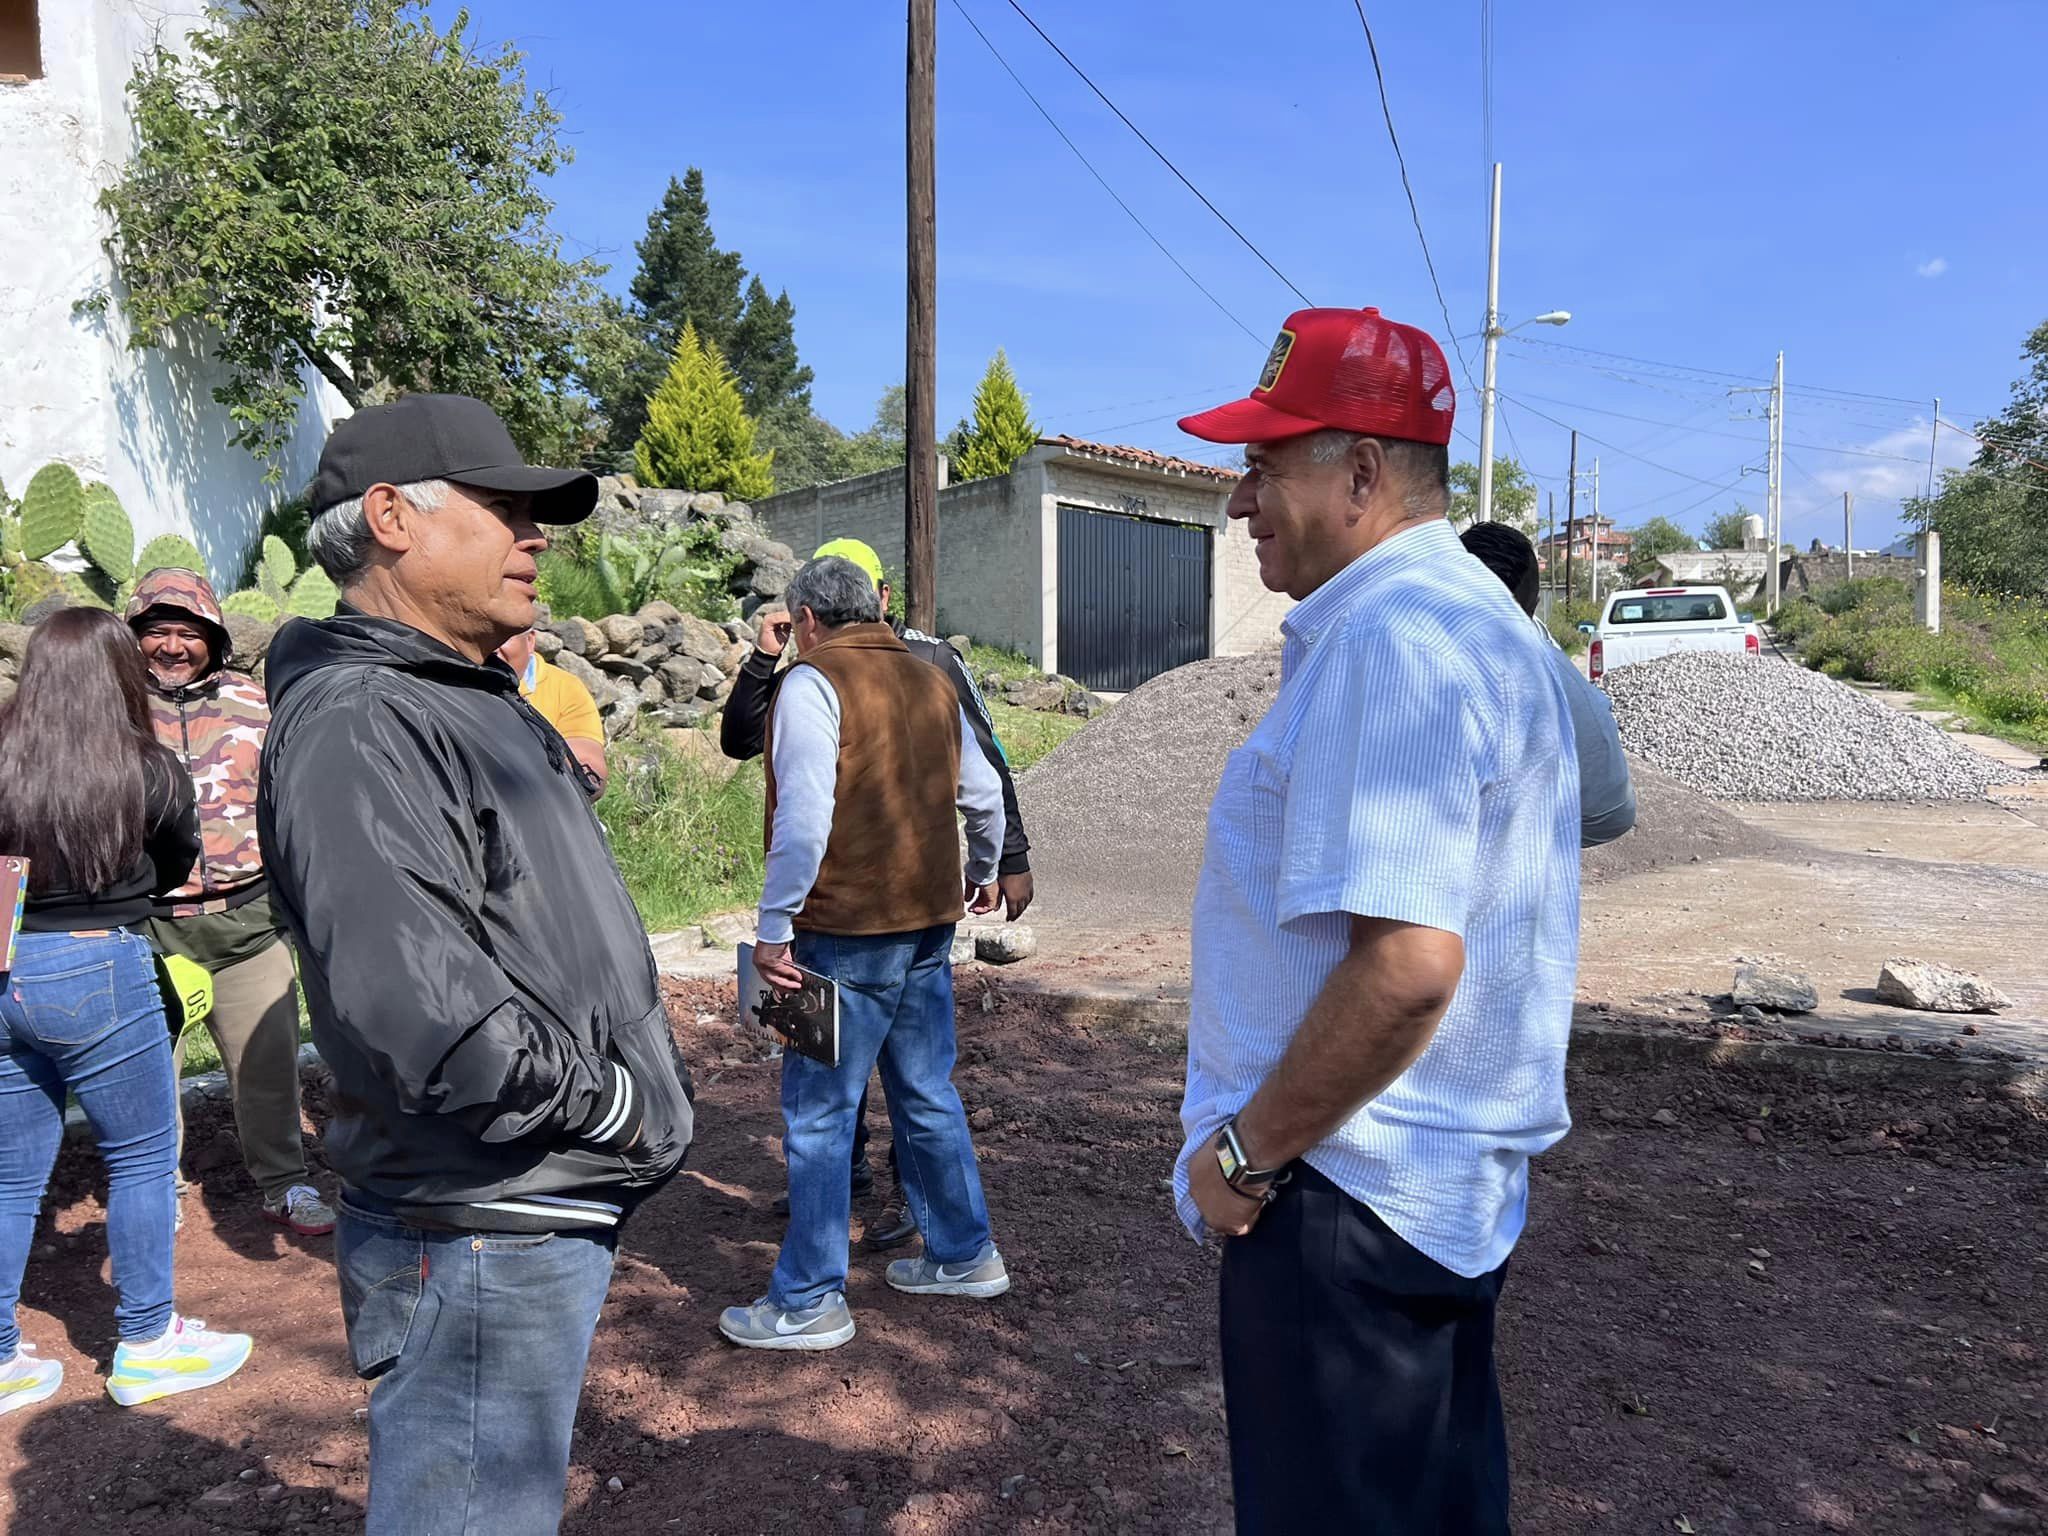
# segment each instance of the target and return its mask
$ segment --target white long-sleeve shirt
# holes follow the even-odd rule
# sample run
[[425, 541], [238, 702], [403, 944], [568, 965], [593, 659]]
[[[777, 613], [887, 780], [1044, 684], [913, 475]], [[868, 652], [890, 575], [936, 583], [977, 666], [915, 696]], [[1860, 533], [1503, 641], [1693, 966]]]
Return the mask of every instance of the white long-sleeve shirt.
[[[758, 938], [765, 943], [788, 943], [793, 936], [793, 920], [806, 901], [820, 869], [832, 827], [835, 804], [841, 721], [840, 699], [828, 679], [816, 667], [800, 666], [786, 674], [777, 692], [772, 721], [772, 759], [777, 798], [758, 920]], [[955, 710], [960, 739], [960, 772], [956, 803], [965, 820], [968, 843], [966, 877], [979, 887], [996, 879], [1005, 826], [1000, 778], [976, 746], [965, 712]]]

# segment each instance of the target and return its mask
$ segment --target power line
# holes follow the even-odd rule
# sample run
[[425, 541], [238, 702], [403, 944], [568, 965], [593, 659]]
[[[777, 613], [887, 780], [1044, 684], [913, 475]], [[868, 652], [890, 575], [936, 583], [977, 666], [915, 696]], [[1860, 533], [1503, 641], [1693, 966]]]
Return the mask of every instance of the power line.
[[958, 0], [953, 0], [954, 7], [1001, 66], [1062, 141], [1116, 203], [1157, 248], [1205, 298], [1256, 344], [1263, 339], [1238, 317], [1182, 263], [1107, 181], [1046, 109]]
[[[1577, 430], [1580, 436], [1591, 442], [1664, 473], [1700, 484], [1710, 484], [1707, 480], [1653, 461], [1613, 443], [1598, 438], [1582, 429], [1573, 429], [1570, 424], [1528, 405], [1525, 400], [1517, 399], [1513, 401], [1540, 418], [1568, 431]], [[1557, 402], [1574, 409], [1585, 409], [1570, 402]], [[1496, 399], [1509, 398], [1496, 388]]]
[[[1871, 449], [1829, 443], [1791, 442], [1785, 445], [1813, 451], [1918, 464], [1924, 462], [1921, 456], [1888, 453]], [[1566, 408], [1635, 422], [1667, 427], [1682, 427], [1683, 423], [1636, 415], [1535, 394], [1526, 397]], [[1693, 429], [1694, 435], [1747, 442], [1752, 440], [1742, 434]]]
[[1445, 323], [1446, 333], [1458, 358], [1467, 386], [1472, 387], [1471, 370], [1454, 327], [1423, 228], [1405, 159], [1392, 116], [1386, 84], [1374, 36], [1361, 0], [1353, 1], [1365, 33], [1387, 129], [1428, 273]]
[[1312, 301], [1226, 216], [1137, 126], [1066, 53], [1024, 9], [1018, 0], [1007, 0], [1010, 6], [1124, 124], [1203, 204], [1212, 214], [1286, 286], [1307, 306], [1314, 307]]

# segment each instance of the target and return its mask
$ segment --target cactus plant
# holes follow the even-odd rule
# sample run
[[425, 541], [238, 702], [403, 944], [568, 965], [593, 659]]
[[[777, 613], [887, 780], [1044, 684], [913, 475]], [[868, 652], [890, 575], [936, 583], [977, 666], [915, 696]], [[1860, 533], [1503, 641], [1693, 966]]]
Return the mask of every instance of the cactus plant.
[[340, 593], [325, 572], [314, 566], [301, 574], [291, 587], [286, 611], [291, 615], [313, 619], [324, 619], [334, 616]]
[[75, 572], [60, 572], [57, 576], [56, 590], [63, 592], [71, 605], [104, 609], [109, 609], [113, 606], [110, 593], [99, 590], [87, 574]]
[[128, 582], [134, 574], [135, 541], [131, 522], [113, 490], [104, 484], [94, 483], [85, 490], [80, 532], [77, 536], [80, 547], [94, 565], [117, 585]]
[[40, 561], [77, 537], [82, 527], [86, 493], [75, 471], [63, 463], [50, 463], [38, 471], [31, 480], [24, 495], [20, 514], [23, 552], [27, 559]]
[[181, 535], [163, 535], [149, 541], [136, 558], [135, 569], [138, 575], [165, 568], [185, 569], [203, 575], [207, 572], [204, 561], [197, 547]]
[[19, 518], [11, 512], [0, 512], [0, 566], [12, 567], [21, 564], [25, 557], [21, 545], [21, 536]]
[[289, 589], [297, 574], [296, 561], [289, 546], [277, 534], [265, 535], [262, 547], [262, 559], [263, 569], [272, 579], [279, 589]]
[[221, 604], [224, 614], [239, 614], [273, 624], [279, 618], [279, 607], [264, 592], [254, 589], [243, 589], [229, 595]]
[[26, 562], [13, 570], [14, 584], [12, 598], [14, 610], [18, 615], [59, 587], [60, 575], [50, 567], [39, 562]]

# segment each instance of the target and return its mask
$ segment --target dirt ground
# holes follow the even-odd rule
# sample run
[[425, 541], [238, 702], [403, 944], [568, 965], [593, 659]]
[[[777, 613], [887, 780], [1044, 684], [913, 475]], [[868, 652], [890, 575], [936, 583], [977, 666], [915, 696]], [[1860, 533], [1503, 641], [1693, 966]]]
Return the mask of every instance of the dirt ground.
[[[1617, 1065], [1611, 1053], [1571, 1082], [1578, 1129], [1536, 1167], [1532, 1217], [1504, 1299], [1502, 1355], [1521, 1533], [2040, 1530], [2048, 1520], [2048, 1401], [2042, 1394], [2048, 1291], [2048, 1116], [2014, 1084], [1923, 1070], [1882, 1086], [1706, 1062]], [[1213, 1258], [1179, 1234], [1160, 1186], [1176, 1146], [1180, 1040], [1078, 1025], [978, 974], [962, 981], [960, 1079], [1015, 1290], [993, 1303], [906, 1298], [886, 1289], [879, 1259], [856, 1256], [849, 1291], [861, 1333], [846, 1349], [818, 1356], [766, 1356], [729, 1349], [712, 1331], [717, 1309], [760, 1293], [780, 1234], [767, 1206], [780, 1184], [774, 1065], [728, 1030], [729, 985], [677, 985], [671, 1012], [700, 1079], [700, 1139], [687, 1171], [631, 1228], [595, 1348], [578, 1431], [568, 1532], [1212, 1531], [1228, 1528], [1230, 1504], [1214, 1341]], [[359, 1525], [366, 1481], [365, 1388], [347, 1371], [327, 1243], [291, 1240], [258, 1218], [226, 1130], [211, 1117], [193, 1125], [191, 1160], [202, 1168], [180, 1249], [180, 1305], [259, 1340], [253, 1363], [228, 1386], [133, 1411], [102, 1395], [112, 1318], [95, 1155], [68, 1148], [28, 1276], [24, 1330], [72, 1373], [50, 1406], [0, 1419], [0, 1526], [17, 1533], [347, 1530]]]

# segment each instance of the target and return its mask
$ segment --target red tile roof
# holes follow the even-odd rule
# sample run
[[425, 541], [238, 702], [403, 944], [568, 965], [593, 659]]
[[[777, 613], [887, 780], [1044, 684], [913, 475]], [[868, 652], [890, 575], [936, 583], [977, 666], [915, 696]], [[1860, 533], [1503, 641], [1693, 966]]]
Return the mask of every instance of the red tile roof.
[[1100, 444], [1061, 434], [1039, 438], [1040, 445], [1062, 448], [1072, 454], [1109, 459], [1134, 466], [1178, 474], [1203, 477], [1231, 483], [1242, 477], [1240, 471], [1164, 455], [1140, 447]]

